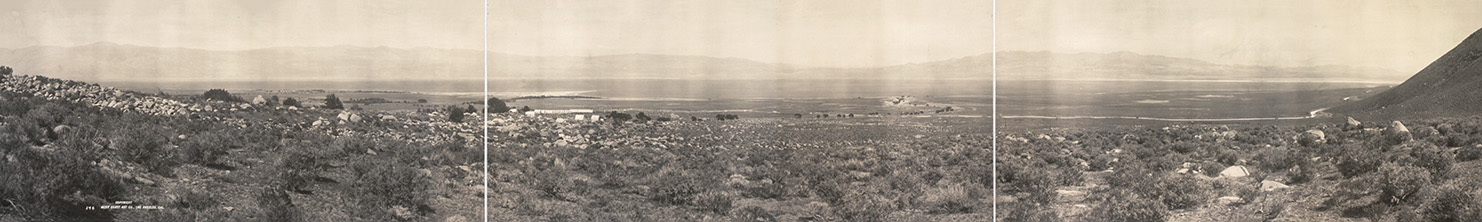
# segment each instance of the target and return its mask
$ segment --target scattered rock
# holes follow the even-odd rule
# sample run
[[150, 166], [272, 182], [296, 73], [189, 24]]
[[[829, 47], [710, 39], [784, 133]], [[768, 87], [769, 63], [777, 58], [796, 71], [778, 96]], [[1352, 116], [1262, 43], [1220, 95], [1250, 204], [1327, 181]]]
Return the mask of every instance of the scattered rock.
[[913, 136], [913, 137], [917, 139], [920, 139], [926, 137], [925, 135], [918, 134]]
[[1225, 197], [1220, 197], [1215, 200], [1215, 202], [1220, 204], [1227, 205], [1235, 204], [1243, 202], [1243, 199], [1239, 197], [1231, 196], [1223, 196]]
[[136, 181], [142, 184], [150, 185], [154, 185], [155, 183], [155, 181], [140, 176], [134, 178]]
[[1279, 182], [1267, 180], [1265, 180], [1260, 183], [1262, 184], [1260, 189], [1263, 191], [1271, 191], [1290, 188], [1290, 186], [1284, 184]]
[[1231, 178], [1236, 178], [1248, 176], [1249, 172], [1247, 168], [1243, 166], [1238, 165], [1234, 166], [1228, 167], [1220, 172], [1220, 177]]

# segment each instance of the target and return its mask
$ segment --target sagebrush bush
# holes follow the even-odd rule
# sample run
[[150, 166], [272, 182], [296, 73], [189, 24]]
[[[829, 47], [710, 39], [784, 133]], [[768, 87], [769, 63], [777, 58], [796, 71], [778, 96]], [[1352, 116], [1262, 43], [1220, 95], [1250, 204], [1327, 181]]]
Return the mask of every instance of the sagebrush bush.
[[1378, 170], [1379, 175], [1377, 184], [1383, 194], [1381, 200], [1387, 203], [1396, 204], [1405, 203], [1410, 200], [1423, 188], [1429, 185], [1431, 181], [1431, 176], [1429, 171], [1423, 168], [1392, 163], [1384, 163]]
[[1089, 218], [1096, 218], [1108, 222], [1158, 222], [1165, 221], [1169, 213], [1167, 207], [1162, 202], [1152, 199], [1142, 197], [1134, 193], [1125, 191], [1113, 191], [1107, 199], [1089, 213]]
[[[1466, 186], [1461, 183], [1453, 182], [1427, 188], [1424, 192], [1423, 196], [1425, 203], [1420, 204], [1421, 211], [1420, 213], [1426, 221], [1457, 221], [1474, 220], [1482, 217], [1482, 196], [1478, 196], [1478, 191], [1474, 190], [1475, 186]], [[1470, 187], [1474, 189], [1467, 189]]]
[[[352, 196], [362, 201], [364, 207], [363, 211], [371, 215], [378, 215], [382, 218], [395, 218], [387, 210], [396, 207], [401, 207], [409, 209], [424, 209], [430, 196], [427, 192], [432, 186], [429, 177], [420, 170], [382, 158], [364, 158], [354, 162], [353, 169], [357, 179], [351, 186], [355, 192]], [[428, 212], [417, 212], [420, 214]]]
[[16, 161], [0, 161], [0, 191], [0, 200], [9, 200], [3, 204], [10, 205], [9, 210], [15, 210], [13, 215], [35, 218], [50, 218], [50, 220], [83, 220], [87, 221], [108, 220], [113, 216], [109, 211], [84, 210], [84, 206], [96, 206], [121, 197], [127, 192], [121, 184], [93, 168], [89, 162], [81, 160], [70, 154], [26, 149], [7, 151], [8, 158]]
[[1383, 153], [1377, 149], [1367, 148], [1363, 146], [1350, 144], [1344, 147], [1340, 155], [1337, 159], [1337, 167], [1341, 174], [1349, 178], [1354, 177], [1377, 170], [1385, 160]]
[[921, 205], [926, 208], [928, 213], [941, 214], [969, 213], [980, 204], [978, 192], [962, 184], [955, 183], [931, 188], [924, 192], [920, 199]]
[[167, 150], [171, 133], [166, 129], [160, 126], [135, 126], [126, 130], [116, 131], [111, 137], [111, 144], [125, 161], [130, 161], [141, 165], [153, 172], [164, 175], [170, 175], [171, 168], [177, 164], [173, 153]]
[[1463, 146], [1458, 149], [1456, 156], [1456, 161], [1470, 161], [1480, 159], [1482, 159], [1482, 147], [1474, 146]]
[[1412, 142], [1401, 146], [1412, 151], [1408, 154], [1413, 158], [1413, 162], [1408, 164], [1428, 169], [1435, 180], [1443, 179], [1449, 172], [1456, 159], [1453, 153], [1429, 143], [1421, 142]]

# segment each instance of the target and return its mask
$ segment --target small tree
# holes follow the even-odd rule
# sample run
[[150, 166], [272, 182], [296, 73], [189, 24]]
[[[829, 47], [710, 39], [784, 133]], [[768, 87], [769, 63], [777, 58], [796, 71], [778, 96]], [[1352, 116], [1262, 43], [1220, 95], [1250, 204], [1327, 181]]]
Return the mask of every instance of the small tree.
[[0, 75], [9, 75], [13, 73], [13, 69], [9, 67], [5, 66], [0, 66]]
[[267, 99], [266, 105], [269, 106], [278, 106], [280, 103], [280, 98], [277, 96], [275, 95]]
[[324, 107], [328, 109], [344, 109], [344, 108], [343, 104], [339, 98], [337, 98], [334, 94], [331, 94], [327, 95], [325, 100], [326, 100]]
[[288, 98], [287, 98], [282, 101], [282, 105], [286, 106], [299, 107], [302, 105], [295, 99], [291, 97], [290, 97]]
[[532, 111], [534, 110], [528, 106], [524, 106], [518, 109], [518, 111], [522, 113]]
[[418, 99], [417, 102], [420, 103], [426, 103], [429, 102], [425, 99]]
[[203, 94], [203, 98], [210, 100], [220, 101], [227, 102], [243, 102], [241, 98], [233, 96], [227, 91], [223, 89], [212, 89], [207, 91]]
[[470, 105], [463, 109], [464, 113], [477, 113], [478, 111], [478, 109], [474, 106], [471, 103]]
[[453, 122], [462, 122], [465, 112], [463, 109], [458, 107], [459, 106], [453, 105], [455, 106], [449, 106], [447, 109], [448, 115], [448, 119]]
[[641, 113], [636, 114], [635, 118], [640, 121], [648, 121], [652, 119], [644, 113], [643, 112], [639, 112]]
[[490, 113], [507, 113], [509, 109], [506, 103], [496, 97], [490, 97], [487, 102], [489, 107], [488, 108]]

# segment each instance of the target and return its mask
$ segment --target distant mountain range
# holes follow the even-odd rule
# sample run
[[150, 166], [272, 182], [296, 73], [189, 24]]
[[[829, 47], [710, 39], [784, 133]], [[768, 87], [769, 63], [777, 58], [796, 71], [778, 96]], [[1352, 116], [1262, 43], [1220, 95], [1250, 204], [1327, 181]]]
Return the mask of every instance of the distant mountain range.
[[[484, 64], [479, 61], [485, 55], [477, 50], [441, 49], [405, 49], [354, 46], [275, 48], [235, 51], [148, 47], [107, 43], [70, 47], [40, 46], [15, 49], [0, 49], [0, 65], [15, 67], [18, 73], [47, 75], [62, 78], [88, 80], [147, 79], [292, 79], [315, 80], [357, 79], [403, 80], [482, 79]], [[488, 65], [491, 79], [862, 79], [992, 79], [992, 54], [985, 54], [938, 61], [865, 68], [831, 68], [769, 63], [737, 58], [640, 54], [579, 57], [531, 56], [490, 53]], [[1167, 79], [1190, 80], [1306, 79], [1384, 81], [1398, 82], [1402, 77], [1389, 70], [1340, 66], [1284, 67], [1217, 64], [1191, 59], [1129, 53], [1075, 54], [1040, 52], [1000, 52], [998, 61], [999, 79]]]
[[1404, 82], [1388, 90], [1362, 100], [1330, 109], [1329, 112], [1363, 116], [1406, 117], [1457, 116], [1468, 116], [1482, 114], [1482, 29], [1479, 29], [1448, 52]]
[[1128, 52], [1104, 53], [1079, 53], [1075, 54], [1040, 52], [999, 52], [998, 57], [998, 78], [1003, 79], [1150, 79], [1173, 80], [1335, 80], [1354, 81], [1399, 82], [1405, 77], [1398, 71], [1384, 69], [1333, 65], [1292, 67], [1218, 64], [1194, 59], [1139, 54]]

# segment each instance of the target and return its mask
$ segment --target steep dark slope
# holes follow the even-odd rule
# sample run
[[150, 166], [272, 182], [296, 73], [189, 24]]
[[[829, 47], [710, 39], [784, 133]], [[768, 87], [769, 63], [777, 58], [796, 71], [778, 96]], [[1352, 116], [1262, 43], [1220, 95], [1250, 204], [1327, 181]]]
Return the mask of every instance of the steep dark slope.
[[1403, 83], [1387, 91], [1359, 101], [1330, 109], [1329, 112], [1361, 116], [1414, 117], [1457, 116], [1468, 116], [1482, 113], [1482, 29], [1479, 29], [1450, 51]]

